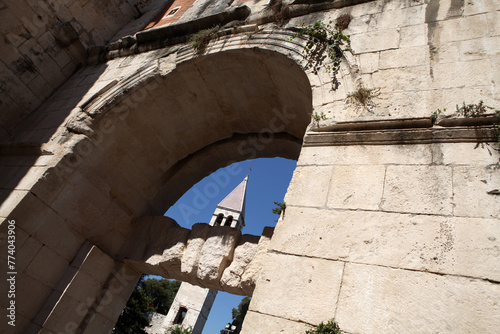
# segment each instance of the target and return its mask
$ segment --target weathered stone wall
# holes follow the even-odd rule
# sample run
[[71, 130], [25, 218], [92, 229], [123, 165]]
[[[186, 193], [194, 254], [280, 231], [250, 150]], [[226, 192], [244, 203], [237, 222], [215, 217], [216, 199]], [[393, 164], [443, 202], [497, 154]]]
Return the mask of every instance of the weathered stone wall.
[[[244, 330], [248, 333], [273, 332], [301, 333], [307, 325], [336, 317], [342, 328], [351, 333], [442, 331], [494, 333], [498, 325], [498, 282], [499, 198], [492, 189], [500, 189], [492, 118], [483, 118], [477, 124], [431, 122], [430, 115], [437, 109], [448, 108], [444, 114], [450, 117], [456, 104], [484, 101], [488, 105], [499, 108], [498, 4], [493, 1], [344, 1], [309, 5], [290, 4], [291, 19], [282, 28], [271, 24], [275, 13], [256, 3], [251, 12], [243, 8], [184, 27], [188, 31], [222, 17], [226, 21], [242, 13], [247, 15], [243, 26], [223, 30], [207, 45], [206, 54], [199, 56], [185, 43], [186, 36], [170, 36], [173, 29], [141, 33], [101, 50], [93, 59], [106, 61], [80, 69], [1, 147], [1, 263], [7, 265], [6, 239], [8, 220], [16, 220], [18, 288], [16, 332], [95, 332], [112, 327], [141, 272], [120, 256], [123, 246], [135, 238], [133, 222], [144, 216], [159, 216], [199, 179], [232, 162], [259, 157], [300, 158], [286, 198], [287, 209], [274, 234], [256, 288]], [[320, 20], [328, 21], [348, 12], [354, 17], [346, 32], [351, 35], [355, 55], [345, 55], [338, 78], [341, 86], [333, 92], [330, 73], [307, 69], [303, 51], [305, 39], [288, 40], [294, 34], [286, 28]], [[346, 104], [345, 97], [359, 85], [381, 89], [371, 110]], [[309, 124], [312, 112], [323, 112], [329, 119]], [[235, 248], [235, 265], [249, 257]], [[205, 279], [194, 269], [189, 272], [203, 286]], [[161, 242], [152, 238], [150, 242], [161, 250]], [[121, 31], [138, 30], [134, 23]], [[3, 308], [8, 299], [0, 299]]]
[[[285, 199], [287, 206], [285, 215], [279, 222], [271, 242], [269, 256], [254, 294], [250, 308], [251, 315], [244, 328], [247, 333], [279, 332], [283, 327], [292, 330], [303, 322], [314, 324], [335, 317], [343, 330], [349, 333], [400, 332], [429, 332], [458, 333], [475, 332], [494, 333], [500, 321], [495, 314], [498, 310], [499, 290], [498, 252], [500, 236], [499, 223], [499, 197], [487, 193], [500, 187], [498, 154], [491, 155], [487, 147], [481, 148], [472, 143], [380, 146], [327, 146], [304, 147]], [[269, 317], [274, 318], [272, 327], [263, 325], [269, 323]]]
[[[136, 17], [140, 16], [145, 4], [140, 0], [94, 1], [62, 1], [7, 0], [0, 5], [0, 19], [2, 23], [0, 27], [0, 104], [2, 111], [0, 118], [0, 138], [5, 139], [12, 135], [18, 123], [49, 97], [57, 87], [64, 83], [75, 71], [86, 63], [87, 48], [108, 43], [123, 26]], [[91, 86], [95, 78], [82, 84]]]

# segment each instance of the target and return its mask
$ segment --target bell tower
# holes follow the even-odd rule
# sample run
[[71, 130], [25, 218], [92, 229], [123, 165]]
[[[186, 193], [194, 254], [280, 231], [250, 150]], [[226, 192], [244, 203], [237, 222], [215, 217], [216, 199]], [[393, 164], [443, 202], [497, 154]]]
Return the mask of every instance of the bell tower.
[[[191, 326], [193, 334], [201, 334], [218, 291], [216, 290], [203, 288], [183, 282], [180, 287], [162, 326], [167, 329], [167, 333], [170, 333], [171, 329], [178, 325], [186, 328]], [[217, 205], [210, 222], [209, 225], [214, 226], [228, 226], [240, 230], [245, 226], [245, 211], [246, 191], [248, 179], [248, 174], [243, 181]]]
[[248, 174], [243, 181], [228, 195], [217, 205], [211, 220], [210, 223], [211, 226], [228, 226], [241, 230], [245, 224], [244, 215], [245, 217], [245, 208], [246, 190], [248, 179]]

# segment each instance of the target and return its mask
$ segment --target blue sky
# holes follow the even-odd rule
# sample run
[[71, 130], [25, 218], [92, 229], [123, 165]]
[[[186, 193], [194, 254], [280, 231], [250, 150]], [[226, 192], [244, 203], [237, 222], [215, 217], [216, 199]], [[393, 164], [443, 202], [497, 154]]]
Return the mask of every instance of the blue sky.
[[[278, 216], [272, 213], [275, 201], [282, 203], [296, 165], [296, 161], [280, 158], [264, 158], [239, 162], [219, 170], [208, 176], [194, 186], [179, 199], [176, 204], [167, 211], [165, 215], [173, 218], [183, 227], [190, 228], [195, 222], [209, 222], [217, 204], [233, 190], [244, 178], [248, 174], [250, 175], [247, 187], [246, 210], [245, 220], [247, 225], [241, 231], [245, 234], [261, 235], [264, 226], [275, 226]], [[219, 292], [215, 301], [202, 334], [219, 334], [227, 322], [231, 322], [231, 309], [237, 307], [243, 297]]]

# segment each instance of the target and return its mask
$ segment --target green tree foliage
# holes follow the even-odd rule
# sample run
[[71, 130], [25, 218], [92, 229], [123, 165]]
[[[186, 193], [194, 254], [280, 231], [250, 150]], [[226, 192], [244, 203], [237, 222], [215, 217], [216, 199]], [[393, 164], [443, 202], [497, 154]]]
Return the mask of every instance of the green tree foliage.
[[112, 333], [135, 334], [146, 334], [146, 332], [142, 329], [149, 326], [149, 320], [146, 314], [154, 309], [149, 306], [150, 300], [146, 295], [143, 289], [141, 288], [144, 281], [145, 275], [142, 275], [138, 283], [121, 314]]
[[[282, 212], [284, 216], [286, 207], [286, 203], [280, 203], [275, 201], [274, 203], [276, 206], [276, 207], [272, 209], [272, 213], [281, 216]], [[277, 219], [276, 221], [278, 221]]]
[[142, 283], [142, 288], [145, 292], [146, 296], [151, 299], [151, 305], [155, 312], [166, 315], [168, 312], [171, 305], [180, 286], [181, 282], [179, 281], [170, 281], [166, 279], [159, 280], [155, 279], [147, 279]]
[[[240, 303], [237, 308], [233, 308], [232, 311], [232, 325], [236, 326], [236, 330], [232, 333], [237, 334], [241, 332], [243, 322], [248, 310], [251, 299], [250, 297], [244, 297]], [[223, 334], [225, 330], [221, 330], [221, 334]]]
[[138, 283], [121, 314], [112, 333], [121, 334], [147, 334], [144, 330], [149, 324], [149, 320], [147, 316], [147, 312], [154, 312], [167, 314], [181, 283], [178, 281], [171, 281], [164, 279], [160, 280], [152, 279], [145, 279], [145, 275], [142, 275]]

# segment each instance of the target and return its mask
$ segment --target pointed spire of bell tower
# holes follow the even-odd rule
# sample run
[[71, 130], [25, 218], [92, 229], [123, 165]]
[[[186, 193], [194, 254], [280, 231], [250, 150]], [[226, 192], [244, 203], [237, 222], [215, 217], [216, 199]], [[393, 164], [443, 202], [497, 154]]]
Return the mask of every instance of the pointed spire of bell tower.
[[245, 224], [244, 215], [245, 217], [246, 188], [247, 190], [248, 174], [243, 181], [228, 195], [217, 205], [214, 213], [210, 222], [210, 226], [229, 226], [241, 230]]

